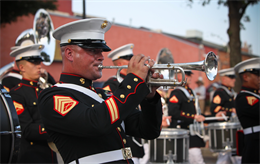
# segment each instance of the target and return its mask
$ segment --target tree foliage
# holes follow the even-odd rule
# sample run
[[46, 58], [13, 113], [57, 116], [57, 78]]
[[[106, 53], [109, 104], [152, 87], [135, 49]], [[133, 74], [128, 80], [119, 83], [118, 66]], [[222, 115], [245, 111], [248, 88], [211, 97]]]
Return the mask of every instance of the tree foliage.
[[13, 22], [17, 21], [17, 17], [26, 15], [33, 14], [34, 15], [37, 11], [40, 8], [53, 10], [57, 9], [56, 4], [57, 0], [2, 0], [0, 1], [1, 7], [1, 14], [0, 21], [1, 25], [4, 24], [8, 23], [10, 24]]
[[[246, 21], [250, 21], [250, 20], [249, 16], [245, 15], [245, 12], [248, 6], [256, 4], [260, 1], [258, 0], [218, 0], [218, 4], [221, 5], [228, 7], [229, 29], [228, 27], [227, 32], [229, 39], [228, 46], [230, 50], [230, 67], [233, 67], [238, 63], [242, 61], [241, 51], [241, 47], [240, 30], [245, 28], [244, 27], [241, 21], [243, 17], [245, 22]], [[211, 0], [202, 0], [202, 5], [204, 6], [209, 4]], [[236, 85], [235, 89], [236, 91], [240, 88], [240, 84], [239, 80], [236, 80]], [[194, 1], [192, 0], [188, 0], [192, 3]]]

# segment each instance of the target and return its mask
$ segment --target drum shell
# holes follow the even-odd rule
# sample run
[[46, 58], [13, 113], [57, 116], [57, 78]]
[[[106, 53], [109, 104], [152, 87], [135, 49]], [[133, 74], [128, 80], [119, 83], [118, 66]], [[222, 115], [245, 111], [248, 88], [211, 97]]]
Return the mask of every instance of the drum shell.
[[[222, 122], [220, 123], [211, 123], [207, 125], [208, 133], [210, 138], [209, 143], [209, 147], [211, 151], [216, 152], [223, 152], [232, 151], [233, 154], [237, 153], [236, 152], [236, 132], [242, 128], [239, 122]], [[230, 149], [226, 149], [229, 148], [226, 146], [230, 146], [231, 150]]]
[[17, 159], [19, 151], [19, 147], [21, 136], [20, 126], [18, 116], [17, 114], [14, 106], [11, 97], [5, 89], [4, 90], [1, 84], [0, 85], [0, 89], [1, 87], [0, 94], [0, 115], [1, 119], [0, 130], [0, 136], [1, 150], [0, 163], [15, 163]]
[[189, 163], [188, 160], [189, 140], [189, 131], [184, 129], [170, 128], [163, 128], [160, 135], [157, 139], [151, 140], [149, 141], [150, 151], [150, 162], [153, 163], [166, 163], [168, 159], [169, 151], [171, 151], [173, 155], [174, 160], [173, 158], [174, 163]]

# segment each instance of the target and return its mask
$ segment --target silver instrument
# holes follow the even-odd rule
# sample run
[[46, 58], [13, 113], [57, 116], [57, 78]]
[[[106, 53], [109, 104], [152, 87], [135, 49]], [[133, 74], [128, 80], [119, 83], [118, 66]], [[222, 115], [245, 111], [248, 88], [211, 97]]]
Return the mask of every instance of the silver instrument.
[[[154, 79], [150, 77], [152, 76], [148, 76], [146, 81], [148, 85], [163, 86], [180, 86], [185, 84], [185, 74], [184, 69], [189, 70], [194, 70], [203, 71], [205, 72], [208, 79], [212, 81], [216, 77], [217, 73], [218, 64], [216, 55], [212, 52], [209, 52], [206, 56], [205, 60], [198, 62], [184, 63], [170, 64], [172, 63], [164, 64], [155, 64], [152, 68], [152, 69], [159, 70], [169, 70], [169, 72], [174, 71], [179, 71], [182, 75], [182, 80], [178, 82], [175, 78], [171, 78], [171, 76], [168, 76], [168, 79]], [[124, 69], [129, 67], [127, 65], [121, 66], [108, 66], [98, 65], [99, 69], [118, 69], [117, 74], [117, 78], [120, 83], [121, 81], [119, 80], [120, 74], [120, 70]]]

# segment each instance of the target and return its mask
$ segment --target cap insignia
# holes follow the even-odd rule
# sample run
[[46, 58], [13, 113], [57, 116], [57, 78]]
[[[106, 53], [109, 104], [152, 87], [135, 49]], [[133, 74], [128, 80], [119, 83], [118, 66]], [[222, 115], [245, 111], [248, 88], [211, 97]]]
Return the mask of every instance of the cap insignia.
[[103, 30], [107, 25], [108, 22], [105, 20], [103, 24], [102, 23], [101, 27]]
[[68, 43], [71, 43], [71, 39], [68, 39]]
[[42, 45], [41, 46], [40, 44], [39, 49], [42, 49]]

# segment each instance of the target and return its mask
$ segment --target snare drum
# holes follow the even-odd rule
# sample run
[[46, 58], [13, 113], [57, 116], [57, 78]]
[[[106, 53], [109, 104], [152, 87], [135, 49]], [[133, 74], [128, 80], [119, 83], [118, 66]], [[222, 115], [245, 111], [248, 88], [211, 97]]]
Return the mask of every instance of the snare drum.
[[189, 163], [188, 160], [189, 140], [189, 132], [188, 130], [172, 128], [162, 128], [161, 134], [160, 135], [157, 139], [151, 140], [149, 141], [150, 151], [150, 162], [155, 163], [166, 163], [170, 155], [175, 163]]
[[0, 130], [0, 140], [1, 150], [0, 163], [16, 163], [16, 159], [17, 161], [19, 147], [21, 135], [19, 120], [14, 106], [11, 97], [8, 92], [4, 89], [3, 88], [1, 84], [0, 85], [0, 108], [1, 112], [0, 117], [1, 117]]
[[225, 152], [232, 151], [232, 153], [235, 153], [236, 151], [236, 134], [237, 130], [243, 129], [242, 128], [239, 122], [221, 122], [219, 123], [209, 123], [207, 127], [209, 136], [210, 137], [209, 144], [209, 148], [214, 152]]

